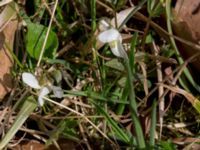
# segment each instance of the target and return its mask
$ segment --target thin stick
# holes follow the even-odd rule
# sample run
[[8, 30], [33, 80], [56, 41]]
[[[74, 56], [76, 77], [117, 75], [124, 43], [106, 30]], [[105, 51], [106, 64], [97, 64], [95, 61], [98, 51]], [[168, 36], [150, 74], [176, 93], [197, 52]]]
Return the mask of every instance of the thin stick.
[[[161, 96], [164, 94], [164, 87], [161, 85], [159, 85], [158, 88], [158, 97], [160, 102], [159, 103], [159, 115], [160, 131], [160, 136], [159, 134], [160, 140], [162, 135], [163, 119], [165, 106], [165, 102], [164, 97]], [[162, 83], [163, 81], [163, 77], [161, 68], [162, 68], [161, 62], [158, 60], [156, 60], [157, 71], [158, 83]], [[158, 48], [155, 43], [154, 41], [152, 44], [155, 56], [158, 56], [160, 50]]]
[[82, 117], [92, 125], [98, 132], [102, 135], [110, 142], [115, 145], [111, 139], [104, 133], [91, 121], [83, 114], [64, 105], [54, 101], [46, 97], [43, 97], [44, 99], [50, 102], [63, 108]]
[[42, 48], [39, 58], [37, 65], [37, 67], [39, 67], [42, 59], [45, 48], [49, 34], [51, 27], [54, 17], [56, 9], [58, 2], [58, 0], [55, 0], [55, 4], [54, 7], [50, 21], [46, 35]]

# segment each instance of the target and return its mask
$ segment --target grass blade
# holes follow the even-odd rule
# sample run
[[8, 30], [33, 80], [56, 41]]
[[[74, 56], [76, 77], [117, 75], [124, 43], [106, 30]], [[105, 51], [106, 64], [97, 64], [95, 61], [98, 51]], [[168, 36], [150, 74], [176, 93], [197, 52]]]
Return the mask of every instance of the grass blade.
[[[171, 0], [166, 0], [166, 5], [165, 9], [166, 7], [167, 23], [167, 28], [170, 35], [172, 35], [173, 35], [171, 23]], [[192, 76], [189, 71], [188, 68], [185, 68], [184, 71], [183, 71], [186, 77], [193, 87], [199, 92], [200, 92], [200, 86], [194, 81]], [[172, 45], [176, 52], [177, 56], [180, 56], [180, 54], [176, 45], [174, 38], [171, 36], [170, 36], [170, 40]], [[178, 60], [180, 64], [183, 64], [184, 62], [182, 58], [181, 57], [177, 57]]]
[[91, 22], [92, 31], [95, 32], [96, 28], [96, 0], [91, 0], [91, 12], [92, 24]]
[[106, 119], [109, 124], [110, 124], [112, 128], [115, 132], [117, 136], [120, 136], [118, 137], [126, 143], [129, 143], [130, 142], [130, 138], [128, 134], [126, 133], [125, 132], [125, 131], [121, 129], [118, 125], [106, 112], [107, 111], [105, 111], [98, 105], [94, 103], [97, 109]]
[[153, 147], [151, 148], [155, 147], [155, 141], [154, 137], [155, 137], [156, 123], [156, 109], [157, 111], [156, 107], [157, 109], [157, 104], [155, 100], [154, 101], [152, 107], [151, 119], [151, 123], [150, 136], [150, 142], [149, 142], [151, 147]]
[[37, 106], [37, 104], [34, 100], [33, 97], [29, 97], [24, 103], [15, 121], [12, 126], [6, 134], [2, 139], [0, 143], [0, 149], [3, 149], [9, 142], [11, 140], [15, 134], [23, 124], [29, 116], [34, 110]]
[[[137, 106], [135, 95], [134, 87], [133, 84], [134, 78], [133, 72], [134, 74], [134, 50], [136, 43], [138, 34], [136, 33], [133, 37], [132, 43], [131, 46], [131, 51], [132, 56], [130, 56], [130, 59], [125, 59], [125, 63], [127, 70], [128, 74], [129, 92], [129, 103], [130, 107], [131, 115], [135, 130], [136, 134], [136, 138], [139, 150], [140, 149], [145, 149], [146, 147], [145, 141], [144, 138], [143, 131], [141, 126], [140, 121], [138, 117]], [[131, 59], [131, 63], [130, 61]]]

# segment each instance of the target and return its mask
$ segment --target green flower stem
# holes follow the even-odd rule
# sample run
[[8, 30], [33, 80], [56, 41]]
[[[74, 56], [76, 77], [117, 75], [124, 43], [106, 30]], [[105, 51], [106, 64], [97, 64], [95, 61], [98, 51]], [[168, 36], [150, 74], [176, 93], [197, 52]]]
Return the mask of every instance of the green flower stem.
[[133, 83], [134, 80], [132, 71], [131, 70], [130, 64], [129, 63], [129, 59], [122, 46], [122, 45], [119, 47], [123, 49], [120, 49], [124, 56], [123, 58], [124, 58], [126, 69], [127, 67], [128, 75], [129, 91], [129, 103], [131, 111], [131, 116], [133, 121], [136, 134], [136, 138], [139, 150], [140, 149], [145, 149], [146, 147], [145, 141], [144, 138], [143, 131], [141, 126], [140, 121], [138, 117], [137, 104], [135, 96], [134, 88]]
[[138, 117], [137, 105], [136, 101], [134, 88], [133, 85], [133, 77], [129, 63], [129, 60], [127, 59], [125, 59], [125, 62], [128, 73], [128, 77], [129, 89], [130, 90], [129, 93], [129, 102], [131, 111], [131, 115], [134, 125], [137, 139], [136, 137], [136, 139], [138, 144], [138, 148], [141, 149], [145, 149], [145, 147], [146, 147], [143, 133], [139, 118]]

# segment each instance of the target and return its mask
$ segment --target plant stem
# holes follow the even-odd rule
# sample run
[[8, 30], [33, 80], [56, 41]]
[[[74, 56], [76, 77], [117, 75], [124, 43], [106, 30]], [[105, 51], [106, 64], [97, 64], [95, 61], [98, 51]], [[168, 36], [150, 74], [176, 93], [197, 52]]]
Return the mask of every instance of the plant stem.
[[146, 147], [146, 146], [143, 133], [139, 118], [138, 119], [137, 105], [135, 95], [133, 84], [133, 76], [129, 63], [129, 59], [123, 59], [125, 60], [125, 64], [128, 72], [128, 76], [129, 90], [129, 101], [131, 112], [131, 116], [133, 121], [136, 134], [136, 138], [139, 150], [140, 149], [145, 149]]

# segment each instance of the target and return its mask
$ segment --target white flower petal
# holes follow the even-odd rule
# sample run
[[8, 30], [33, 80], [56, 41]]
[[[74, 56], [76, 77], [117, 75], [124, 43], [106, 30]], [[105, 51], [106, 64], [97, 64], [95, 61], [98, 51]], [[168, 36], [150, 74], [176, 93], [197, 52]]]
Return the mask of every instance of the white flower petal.
[[135, 9], [135, 6], [134, 6], [132, 7], [131, 7], [127, 9], [123, 10], [118, 13], [117, 13], [116, 17], [114, 17], [111, 21], [111, 25], [116, 28], [116, 20], [117, 22], [118, 27], [122, 25], [122, 24], [125, 20], [126, 18], [127, 20], [127, 16], [131, 14], [130, 13]]
[[43, 106], [44, 102], [44, 101], [43, 97], [49, 94], [50, 92], [50, 90], [46, 87], [42, 87], [39, 94], [38, 101], [39, 105], [42, 106]]
[[103, 43], [109, 43], [114, 41], [118, 41], [122, 42], [122, 38], [121, 35], [118, 30], [117, 30], [113, 28], [110, 29], [105, 31], [99, 34], [98, 39]]
[[105, 20], [108, 20], [105, 18], [101, 20], [100, 19], [99, 26], [99, 30], [102, 31], [108, 30], [110, 27], [109, 23]]
[[127, 58], [127, 55], [123, 47], [121, 42], [119, 41], [112, 41], [114, 42], [110, 42], [109, 45], [113, 54], [118, 57], [125, 58]]
[[22, 78], [23, 82], [30, 86], [31, 87], [36, 89], [40, 89], [41, 87], [39, 84], [38, 80], [36, 78], [33, 74], [27, 72], [23, 72], [25, 73], [22, 73]]
[[112, 41], [114, 42], [110, 42], [109, 45], [113, 54], [118, 57], [122, 57], [120, 52], [119, 49], [118, 44], [119, 46], [118, 41]]
[[55, 97], [60, 98], [64, 97], [63, 96], [63, 91], [61, 87], [53, 86], [51, 87], [53, 91]]

